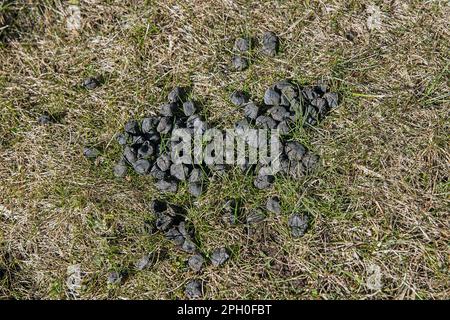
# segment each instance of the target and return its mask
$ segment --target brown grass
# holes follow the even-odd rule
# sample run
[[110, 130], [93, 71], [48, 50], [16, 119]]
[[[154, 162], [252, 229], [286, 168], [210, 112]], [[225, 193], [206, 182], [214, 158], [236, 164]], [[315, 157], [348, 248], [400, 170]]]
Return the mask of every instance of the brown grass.
[[[243, 115], [228, 102], [229, 92], [243, 88], [260, 100], [264, 89], [275, 81], [288, 77], [307, 84], [325, 78], [343, 97], [340, 107], [313, 131], [299, 130], [297, 138], [307, 142], [323, 158], [323, 170], [306, 180], [277, 182], [267, 193], [253, 190], [250, 179], [232, 172], [194, 203], [185, 191], [168, 199], [186, 206], [205, 253], [224, 243], [234, 250], [232, 259], [221, 269], [208, 266], [200, 278], [206, 281], [205, 298], [338, 299], [446, 299], [450, 297], [449, 275], [449, 109], [449, 4], [445, 1], [272, 1], [109, 1], [81, 0], [82, 28], [77, 33], [66, 29], [67, 2], [42, 0], [37, 5], [25, 0], [0, 9], [0, 42], [0, 268], [4, 274], [0, 281], [0, 298], [53, 299], [73, 298], [66, 285], [68, 267], [79, 264], [82, 284], [75, 297], [87, 299], [182, 299], [184, 282], [197, 276], [186, 270], [186, 255], [176, 251], [162, 236], [146, 234], [143, 224], [150, 220], [149, 201], [158, 195], [149, 179], [132, 175], [120, 182], [110, 173], [120, 151], [113, 138], [128, 119], [156, 111], [170, 88], [178, 84], [191, 86], [193, 96], [203, 102], [208, 119], [224, 127]], [[242, 228], [227, 228], [219, 223], [219, 208], [226, 196], [242, 197], [248, 210], [263, 205], [269, 193], [281, 195], [284, 213], [281, 217], [271, 216], [256, 234], [249, 237]], [[234, 39], [241, 35], [260, 37], [268, 29], [282, 37], [281, 53], [274, 59], [256, 57], [249, 70], [236, 74], [228, 69]], [[309, 232], [300, 240], [292, 240], [286, 225], [290, 212], [306, 209], [315, 219]], [[147, 252], [159, 252], [159, 262], [147, 270], [136, 273], [132, 268], [134, 261]], [[102, 74], [106, 83], [92, 92], [78, 88], [84, 76]], [[122, 285], [110, 287], [106, 283], [106, 273], [113, 269], [129, 273]], [[82, 147], [95, 144], [104, 152], [95, 164], [83, 158]], [[36, 120], [44, 111], [61, 120], [52, 126], [38, 126]], [[373, 5], [381, 11], [381, 25], [370, 29], [367, 23]], [[381, 286], [377, 289], [369, 284], [380, 270]], [[356, 35], [352, 42], [345, 37], [350, 30]]]

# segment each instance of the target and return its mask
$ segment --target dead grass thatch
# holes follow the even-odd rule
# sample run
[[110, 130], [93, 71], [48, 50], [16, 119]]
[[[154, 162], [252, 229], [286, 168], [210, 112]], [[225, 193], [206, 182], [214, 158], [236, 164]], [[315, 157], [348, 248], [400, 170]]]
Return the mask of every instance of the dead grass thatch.
[[[186, 270], [184, 253], [173, 253], [172, 246], [161, 237], [147, 234], [144, 227], [150, 218], [148, 202], [158, 196], [149, 179], [130, 175], [125, 181], [114, 180], [111, 170], [120, 150], [112, 138], [129, 118], [155, 112], [170, 88], [178, 84], [191, 86], [194, 97], [203, 102], [207, 119], [225, 127], [242, 115], [228, 101], [229, 93], [236, 89], [246, 89], [255, 97], [262, 97], [263, 90], [275, 81], [287, 77], [303, 83], [326, 79], [343, 97], [340, 107], [313, 131], [299, 131], [297, 138], [308, 143], [323, 159], [323, 171], [303, 181], [278, 181], [270, 192], [256, 192], [247, 178], [233, 172], [194, 203], [185, 190], [169, 199], [186, 206], [205, 252], [224, 243], [233, 250], [233, 258], [222, 268], [207, 267], [201, 278], [207, 282], [205, 298], [318, 299], [449, 299], [449, 138], [449, 6], [447, 1], [268, 1], [107, 1], [70, 1], [80, 6], [81, 28], [69, 30], [66, 21], [74, 13], [67, 2], [44, 0], [0, 4], [0, 96], [0, 298], [171, 299], [183, 297], [184, 282], [196, 276]], [[257, 234], [249, 237], [241, 228], [226, 228], [220, 224], [219, 208], [227, 196], [241, 197], [248, 210], [263, 205], [269, 193], [280, 195], [285, 213], [280, 217], [272, 216]], [[246, 72], [234, 73], [228, 69], [234, 38], [244, 35], [259, 37], [268, 29], [282, 37], [281, 53], [274, 59], [258, 57]], [[293, 210], [307, 210], [314, 218], [310, 231], [300, 240], [292, 240], [285, 223]], [[158, 262], [148, 270], [135, 272], [132, 263], [147, 252], [158, 252]], [[83, 77], [101, 74], [106, 82], [95, 91], [79, 89]], [[114, 269], [129, 274], [121, 286], [106, 286], [106, 272]], [[93, 163], [82, 157], [82, 146], [89, 144], [103, 149], [102, 157]], [[35, 119], [45, 112], [60, 120], [52, 126], [38, 126]]]

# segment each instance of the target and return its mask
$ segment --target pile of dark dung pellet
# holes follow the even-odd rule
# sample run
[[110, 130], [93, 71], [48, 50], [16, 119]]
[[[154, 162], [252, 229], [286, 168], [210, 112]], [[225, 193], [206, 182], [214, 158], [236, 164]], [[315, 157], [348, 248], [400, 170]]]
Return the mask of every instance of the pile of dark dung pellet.
[[[208, 181], [208, 177], [217, 172], [224, 172], [228, 166], [221, 164], [193, 164], [173, 163], [171, 157], [171, 150], [174, 144], [171, 134], [174, 129], [185, 129], [192, 133], [197, 130], [204, 132], [210, 127], [197, 112], [194, 102], [186, 100], [186, 90], [180, 87], [176, 87], [168, 94], [168, 102], [162, 105], [158, 116], [149, 116], [141, 120], [130, 120], [125, 125], [124, 132], [117, 136], [117, 140], [123, 147], [122, 157], [119, 162], [114, 168], [114, 174], [118, 177], [124, 177], [129, 167], [141, 175], [150, 175], [156, 180], [155, 185], [158, 190], [165, 192], [177, 192], [179, 182], [188, 181], [189, 191], [193, 196], [200, 196]], [[243, 134], [250, 128], [271, 129], [277, 129], [284, 137], [281, 142], [283, 147], [279, 150], [280, 173], [298, 178], [312, 171], [318, 163], [319, 157], [311, 152], [303, 145], [296, 141], [288, 141], [289, 133], [296, 125], [310, 126], [314, 125], [326, 116], [331, 109], [337, 106], [338, 98], [337, 94], [328, 92], [326, 85], [322, 84], [312, 87], [301, 87], [287, 80], [282, 80], [269, 87], [264, 94], [263, 103], [258, 104], [250, 100], [247, 94], [241, 91], [235, 91], [230, 98], [231, 102], [242, 110], [246, 117], [235, 123], [235, 132]], [[254, 173], [254, 186], [259, 189], [269, 188], [275, 179], [268, 168], [271, 163], [259, 163], [255, 165], [244, 163], [239, 166], [248, 174]]]
[[[119, 161], [114, 167], [114, 175], [119, 178], [125, 177], [130, 169], [141, 175], [150, 176], [154, 179], [156, 188], [163, 193], [178, 191], [179, 183], [187, 181], [189, 193], [195, 197], [200, 197], [212, 176], [221, 174], [232, 168], [232, 165], [199, 163], [174, 163], [170, 154], [180, 141], [174, 134], [174, 129], [182, 129], [189, 133], [203, 133], [212, 128], [203, 118], [196, 103], [189, 99], [186, 88], [176, 87], [167, 95], [167, 101], [161, 105], [158, 115], [150, 115], [140, 120], [134, 119], [127, 122], [122, 133], [117, 135], [117, 141], [123, 148]], [[317, 168], [320, 158], [300, 143], [291, 138], [291, 133], [300, 126], [307, 128], [316, 125], [334, 108], [338, 106], [338, 94], [329, 91], [327, 84], [321, 83], [314, 86], [301, 86], [290, 80], [281, 80], [267, 88], [261, 100], [253, 99], [244, 91], [235, 91], [230, 96], [230, 101], [243, 114], [243, 118], [234, 124], [234, 130], [237, 136], [244, 137], [252, 129], [278, 130], [281, 136], [280, 147], [278, 151], [279, 169], [277, 174], [296, 179], [308, 174]], [[233, 253], [228, 248], [220, 247], [208, 253], [200, 251], [193, 226], [188, 223], [185, 210], [181, 207], [159, 199], [152, 202], [151, 209], [154, 219], [151, 232], [160, 232], [180, 250], [189, 254], [187, 265], [197, 276], [208, 263], [217, 267], [229, 260]], [[224, 199], [224, 204], [221, 210], [222, 220], [227, 225], [243, 225], [250, 235], [254, 226], [265, 220], [267, 211], [278, 215], [282, 213], [280, 197], [272, 196], [267, 199], [266, 206], [246, 213], [239, 199]], [[258, 189], [267, 189], [274, 183], [276, 176], [270, 169], [272, 163], [261, 161], [252, 165], [247, 157], [243, 163], [235, 164], [245, 174], [254, 176], [253, 185]], [[248, 69], [256, 42], [248, 38], [237, 38], [234, 44], [231, 65], [236, 72]], [[308, 213], [293, 212], [287, 222], [293, 237], [302, 237], [310, 225], [310, 217]], [[265, 32], [262, 37], [260, 52], [265, 56], [274, 57], [278, 52], [280, 39], [272, 32]], [[202, 298], [204, 283], [198, 279], [192, 279], [185, 285], [185, 293], [188, 298]], [[136, 270], [142, 270], [149, 266], [153, 258], [149, 255], [145, 255], [135, 263]], [[95, 78], [88, 78], [82, 85], [90, 91], [100, 85], [101, 81]], [[123, 275], [113, 270], [108, 276], [108, 284], [120, 283]], [[96, 148], [85, 148], [84, 156], [94, 159], [100, 154]], [[53, 120], [44, 114], [37, 122], [45, 125]], [[259, 142], [245, 140], [250, 146], [257, 147]]]

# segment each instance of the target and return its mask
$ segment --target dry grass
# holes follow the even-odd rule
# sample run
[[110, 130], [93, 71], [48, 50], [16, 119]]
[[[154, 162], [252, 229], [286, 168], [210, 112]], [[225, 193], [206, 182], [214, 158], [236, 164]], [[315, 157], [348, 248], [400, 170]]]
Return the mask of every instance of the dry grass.
[[[156, 110], [170, 88], [177, 84], [192, 86], [194, 98], [203, 101], [208, 119], [224, 127], [242, 115], [227, 100], [231, 90], [246, 89], [255, 97], [261, 97], [264, 89], [276, 80], [289, 77], [304, 83], [326, 78], [343, 97], [340, 108], [312, 131], [298, 131], [297, 138], [308, 143], [323, 159], [323, 171], [302, 181], [278, 181], [269, 192], [256, 191], [248, 178], [232, 172], [197, 201], [193, 203], [185, 190], [169, 200], [185, 205], [205, 252], [225, 242], [233, 251], [233, 259], [221, 269], [209, 266], [201, 276], [207, 283], [205, 298], [340, 299], [446, 299], [450, 298], [449, 273], [449, 82], [449, 4], [445, 1], [237, 1], [109, 1], [81, 0], [82, 29], [76, 32], [66, 30], [67, 2], [42, 0], [37, 5], [28, 0], [0, 6], [0, 22], [9, 24], [0, 28], [0, 240], [0, 298], [71, 298], [66, 283], [68, 267], [79, 264], [82, 285], [77, 293], [80, 298], [182, 299], [184, 282], [196, 276], [185, 269], [185, 254], [177, 252], [160, 236], [147, 235], [143, 224], [151, 218], [147, 204], [158, 195], [149, 179], [132, 175], [122, 182], [113, 178], [111, 170], [120, 150], [112, 139], [130, 117], [140, 117]], [[219, 208], [225, 196], [242, 197], [248, 210], [263, 205], [268, 194], [280, 194], [286, 214], [271, 217], [256, 235], [248, 237], [242, 228], [227, 228], [219, 223]], [[235, 73], [229, 71], [230, 48], [238, 35], [260, 36], [264, 30], [275, 30], [282, 38], [282, 52], [274, 59], [258, 58], [247, 72]], [[293, 241], [286, 226], [288, 214], [295, 210], [309, 210], [315, 221], [305, 237]], [[159, 262], [147, 271], [133, 272], [133, 264], [143, 253], [159, 251]], [[106, 82], [98, 90], [86, 92], [78, 87], [84, 76], [102, 74]], [[82, 157], [82, 147], [90, 143], [104, 149], [101, 159], [93, 164]], [[129, 273], [121, 286], [107, 287], [106, 274], [111, 268]], [[52, 126], [38, 126], [35, 119], [45, 111], [61, 120]], [[381, 23], [368, 28], [368, 18], [376, 13], [379, 7]], [[369, 286], [378, 269], [381, 274], [381, 288]], [[345, 36], [351, 30], [356, 35], [351, 42]]]

